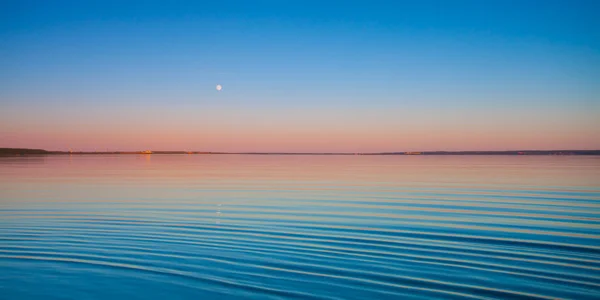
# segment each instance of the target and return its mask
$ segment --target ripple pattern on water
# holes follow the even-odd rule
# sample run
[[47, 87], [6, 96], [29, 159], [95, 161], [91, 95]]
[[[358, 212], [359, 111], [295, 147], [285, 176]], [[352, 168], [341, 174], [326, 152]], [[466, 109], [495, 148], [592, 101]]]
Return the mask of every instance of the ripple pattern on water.
[[149, 159], [138, 156], [89, 156], [0, 159], [0, 299], [166, 298], [339, 299], [465, 299], [599, 299], [600, 295], [600, 158], [588, 157], [286, 157], [157, 155]]

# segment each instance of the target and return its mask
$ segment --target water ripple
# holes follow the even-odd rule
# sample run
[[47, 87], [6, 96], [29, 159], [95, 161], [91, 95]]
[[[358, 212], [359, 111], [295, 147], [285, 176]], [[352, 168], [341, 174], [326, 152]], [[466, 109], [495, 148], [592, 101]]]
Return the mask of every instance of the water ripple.
[[133, 298], [192, 298], [307, 299], [508, 299], [600, 299], [600, 183], [589, 178], [600, 178], [600, 159], [574, 158], [557, 163], [534, 157], [517, 165], [508, 163], [517, 158], [447, 158], [438, 165], [414, 158], [363, 157], [323, 158], [216, 158], [177, 156], [157, 156], [151, 161], [126, 160], [126, 165], [94, 165], [81, 156], [70, 161], [59, 157], [47, 158], [30, 169], [29, 162], [10, 160], [0, 171], [0, 292], [6, 299], [47, 298], [108, 298], [113, 288]]

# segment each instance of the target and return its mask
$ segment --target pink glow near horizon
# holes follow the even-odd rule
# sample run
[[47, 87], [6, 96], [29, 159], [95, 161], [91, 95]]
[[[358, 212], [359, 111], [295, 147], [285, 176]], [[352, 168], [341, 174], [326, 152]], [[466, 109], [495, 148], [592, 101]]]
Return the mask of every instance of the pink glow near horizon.
[[3, 134], [0, 147], [40, 148], [50, 150], [65, 150], [70, 148], [75, 150], [90, 151], [118, 150], [123, 151], [148, 149], [161, 150], [215, 151], [234, 152], [367, 152], [404, 151], [467, 150], [572, 149], [600, 149], [600, 137], [597, 132], [568, 132], [541, 133], [533, 131], [503, 132], [476, 130], [465, 132], [449, 130], [428, 131], [376, 130], [299, 130], [280, 128], [269, 130], [251, 129], [253, 128], [200, 130], [191, 129], [171, 131], [167, 129], [148, 128], [144, 130], [103, 131], [99, 129], [86, 131], [23, 131], [12, 134]]
[[66, 108], [56, 108], [32, 110], [26, 115], [22, 109], [9, 107], [0, 114], [5, 117], [0, 120], [0, 147], [40, 148], [50, 150], [68, 150], [95, 151], [176, 150], [238, 152], [371, 152], [404, 151], [513, 150], [600, 149], [600, 121], [576, 112], [564, 113], [560, 111], [534, 115], [528, 112], [506, 114], [484, 115], [477, 111], [455, 112], [435, 111], [428, 113], [419, 110], [373, 108], [364, 110], [308, 109], [251, 109], [170, 107], [164, 110], [158, 110], [151, 107], [135, 107], [126, 109]]

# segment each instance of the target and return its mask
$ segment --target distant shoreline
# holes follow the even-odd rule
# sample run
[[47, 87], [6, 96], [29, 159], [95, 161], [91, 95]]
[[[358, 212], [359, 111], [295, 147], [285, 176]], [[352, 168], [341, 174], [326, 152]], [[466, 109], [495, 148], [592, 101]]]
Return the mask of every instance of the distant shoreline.
[[42, 155], [132, 155], [177, 154], [199, 155], [202, 154], [206, 155], [210, 154], [215, 155], [377, 155], [381, 156], [386, 155], [404, 155], [408, 156], [423, 155], [600, 155], [600, 150], [533, 150], [499, 151], [429, 151], [391, 152], [375, 152], [357, 153], [335, 152], [314, 152], [310, 153], [280, 152], [212, 152], [190, 151], [108, 151], [101, 152], [81, 151], [51, 151], [40, 149], [14, 148], [0, 148], [0, 156]]

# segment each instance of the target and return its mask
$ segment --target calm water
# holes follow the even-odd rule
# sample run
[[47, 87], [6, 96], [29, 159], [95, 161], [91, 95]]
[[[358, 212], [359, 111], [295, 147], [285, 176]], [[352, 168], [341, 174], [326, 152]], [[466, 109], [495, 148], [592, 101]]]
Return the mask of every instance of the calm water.
[[126, 155], [114, 156], [0, 157], [0, 299], [210, 299], [214, 298], [297, 299], [556, 298], [587, 299], [600, 298], [600, 157], [454, 156], [274, 156], [212, 155]]

